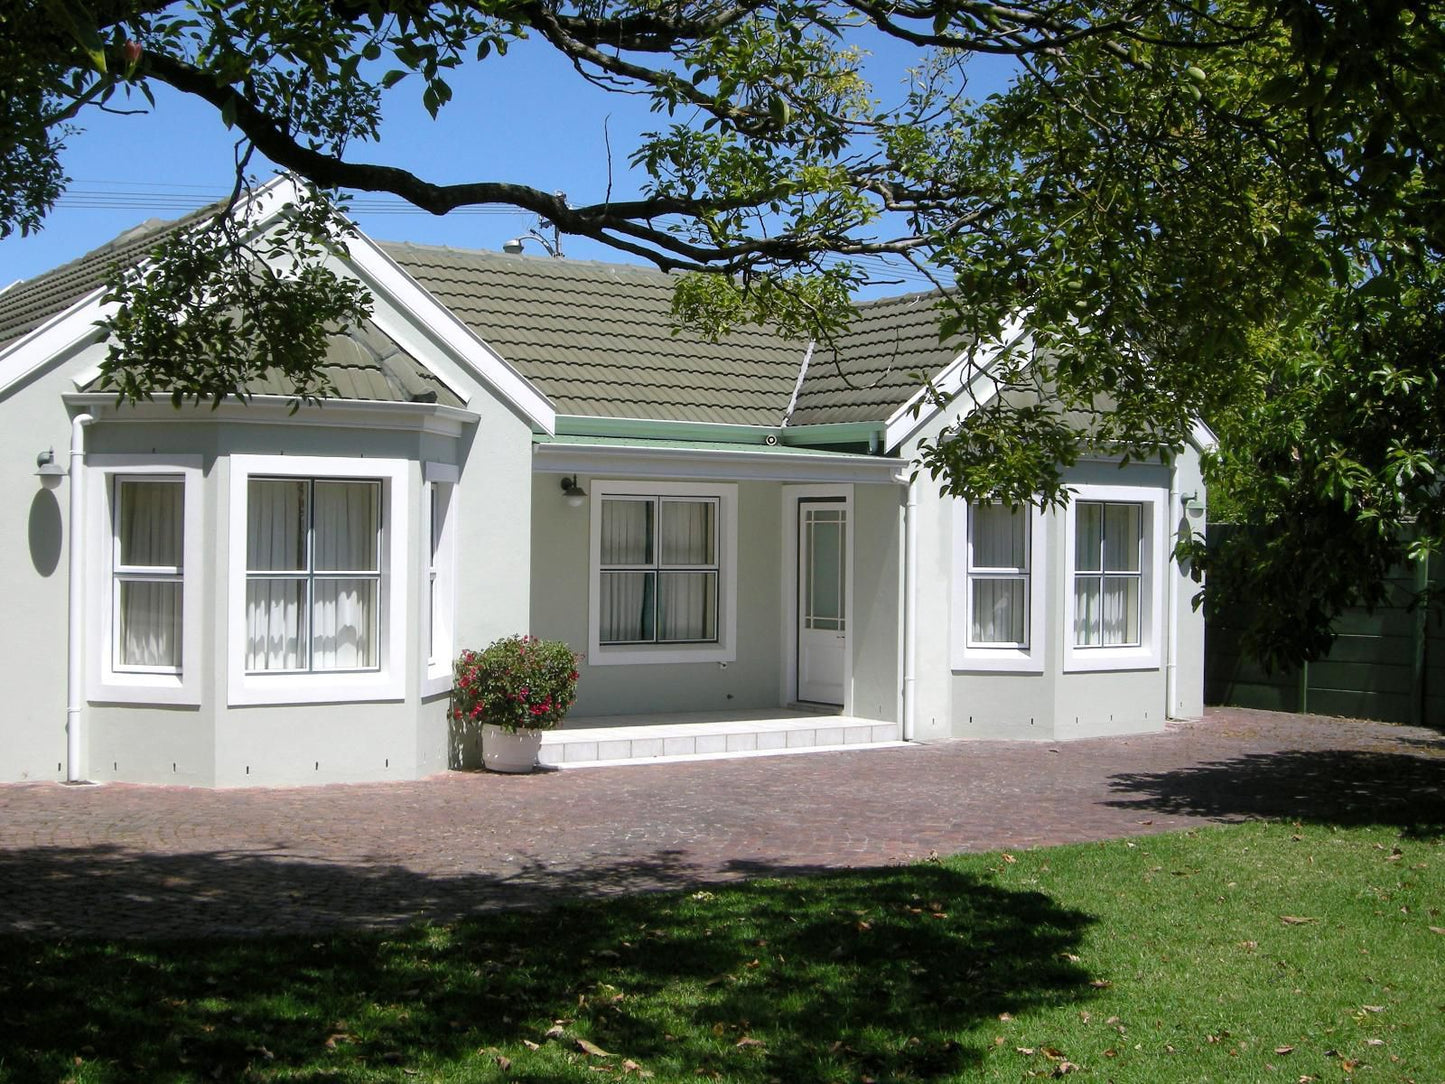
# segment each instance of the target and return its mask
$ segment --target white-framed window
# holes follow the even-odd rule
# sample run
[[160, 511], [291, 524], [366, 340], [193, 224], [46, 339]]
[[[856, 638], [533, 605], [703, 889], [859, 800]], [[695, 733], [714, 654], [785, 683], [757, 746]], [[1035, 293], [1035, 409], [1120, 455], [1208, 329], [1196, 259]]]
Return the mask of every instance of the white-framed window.
[[452, 684], [452, 664], [455, 653], [454, 624], [456, 581], [456, 553], [458, 468], [448, 464], [426, 463], [424, 467], [425, 495], [424, 581], [425, 587], [421, 625], [425, 635], [422, 654], [426, 661], [426, 670], [422, 685], [422, 695], [433, 695], [450, 689]]
[[729, 661], [735, 657], [736, 539], [736, 484], [593, 481], [591, 494], [589, 660], [593, 664]]
[[200, 700], [202, 525], [202, 475], [200, 457], [91, 455], [87, 464], [89, 532], [93, 539], [89, 578], [95, 586], [87, 698], [100, 702], [198, 704]]
[[1083, 485], [1076, 487], [1067, 514], [1066, 549], [1068, 568], [1065, 596], [1064, 645], [1066, 670], [1151, 669], [1160, 666], [1162, 635], [1161, 593], [1167, 572], [1163, 521], [1168, 491], [1144, 487]]
[[407, 461], [295, 456], [235, 455], [230, 458], [230, 542], [229, 697], [232, 704], [400, 699], [403, 695], [408, 466]]
[[951, 665], [954, 670], [1002, 670], [1041, 672], [1043, 667], [1045, 537], [1043, 512], [1034, 506], [1013, 508], [999, 503], [959, 501], [954, 502], [954, 561]]

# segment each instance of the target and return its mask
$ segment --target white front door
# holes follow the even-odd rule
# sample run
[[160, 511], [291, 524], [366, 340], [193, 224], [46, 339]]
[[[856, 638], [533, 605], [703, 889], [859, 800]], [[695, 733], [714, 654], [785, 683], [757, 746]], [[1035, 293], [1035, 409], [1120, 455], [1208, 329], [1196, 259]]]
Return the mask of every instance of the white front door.
[[847, 505], [842, 499], [803, 499], [798, 501], [798, 593], [797, 698], [801, 701], [842, 705], [844, 701], [844, 680], [848, 643], [847, 624], [846, 569]]

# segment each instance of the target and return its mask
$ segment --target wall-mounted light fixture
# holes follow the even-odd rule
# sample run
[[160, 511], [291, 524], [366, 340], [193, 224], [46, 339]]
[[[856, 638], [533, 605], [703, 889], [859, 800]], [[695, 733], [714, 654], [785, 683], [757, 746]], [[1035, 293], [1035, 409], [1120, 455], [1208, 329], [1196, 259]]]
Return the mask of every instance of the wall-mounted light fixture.
[[568, 477], [563, 477], [561, 481], [561, 487], [568, 505], [575, 508], [580, 507], [584, 504], [587, 494], [577, 483], [576, 475]]
[[1205, 504], [1200, 492], [1187, 493], [1180, 496], [1181, 505], [1187, 514], [1192, 518], [1199, 518], [1205, 512]]
[[68, 471], [55, 461], [55, 456], [52, 448], [38, 454], [36, 458], [37, 469], [35, 473], [40, 480], [42, 487], [48, 490], [57, 490]]

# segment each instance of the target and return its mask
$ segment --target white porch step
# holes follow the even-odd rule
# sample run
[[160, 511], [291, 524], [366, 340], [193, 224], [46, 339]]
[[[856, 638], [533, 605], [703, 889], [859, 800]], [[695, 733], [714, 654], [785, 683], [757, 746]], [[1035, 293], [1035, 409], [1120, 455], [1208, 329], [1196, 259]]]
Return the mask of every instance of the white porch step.
[[595, 767], [650, 763], [662, 763], [902, 746], [899, 724], [845, 716], [800, 714], [783, 718], [742, 718], [709, 721], [607, 725], [611, 720], [585, 720], [544, 734], [538, 760], [542, 765], [559, 768]]

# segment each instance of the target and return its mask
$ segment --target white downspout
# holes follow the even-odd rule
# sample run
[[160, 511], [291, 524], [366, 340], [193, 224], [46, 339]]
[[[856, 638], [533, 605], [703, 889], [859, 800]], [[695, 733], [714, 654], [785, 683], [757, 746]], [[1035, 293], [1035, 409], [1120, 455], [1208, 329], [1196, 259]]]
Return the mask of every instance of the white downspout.
[[905, 513], [904, 626], [904, 653], [902, 738], [906, 741], [914, 741], [916, 708], [917, 601], [918, 559], [917, 519], [918, 511], [918, 482], [910, 479]]
[[67, 782], [74, 783], [83, 782], [81, 727], [83, 671], [83, 613], [84, 595], [83, 566], [83, 500], [84, 428], [94, 422], [94, 416], [82, 412], [72, 420], [69, 466], [69, 515], [68, 536], [69, 576], [67, 700], [66, 715], [67, 747]]
[[[1177, 612], [1179, 592], [1178, 585], [1179, 568], [1174, 558], [1171, 545], [1166, 561], [1166, 705], [1165, 720], [1174, 718], [1177, 710], [1177, 677], [1179, 616]], [[1178, 484], [1178, 474], [1177, 463], [1173, 463], [1170, 470], [1169, 505], [1169, 521], [1166, 540], [1176, 539], [1178, 527], [1182, 514]]]

